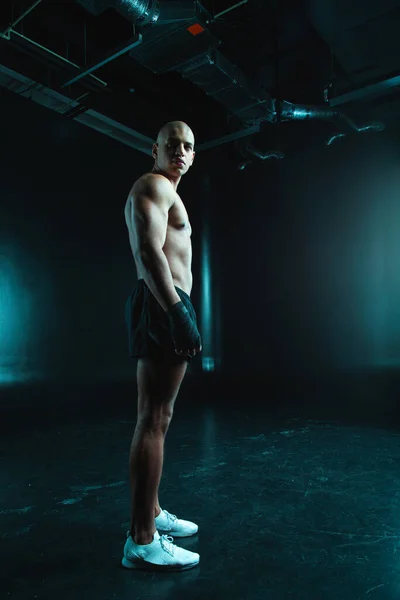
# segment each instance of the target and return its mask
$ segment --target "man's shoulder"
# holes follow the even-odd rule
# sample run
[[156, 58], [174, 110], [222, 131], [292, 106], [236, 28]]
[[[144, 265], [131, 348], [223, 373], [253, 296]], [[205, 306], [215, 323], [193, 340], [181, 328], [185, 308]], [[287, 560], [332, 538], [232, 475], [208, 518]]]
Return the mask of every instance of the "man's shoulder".
[[173, 188], [171, 183], [165, 176], [151, 172], [142, 174], [135, 182], [130, 193], [131, 200], [134, 206], [136, 206], [138, 202], [141, 203], [144, 197], [151, 198], [158, 203], [167, 205], [169, 211], [175, 203], [176, 199], [176, 193]]
[[134, 183], [132, 187], [132, 192], [135, 193], [140, 192], [144, 193], [149, 192], [162, 192], [160, 193], [172, 192], [173, 190], [171, 182], [164, 176], [160, 174], [151, 172], [147, 172], [140, 176]]

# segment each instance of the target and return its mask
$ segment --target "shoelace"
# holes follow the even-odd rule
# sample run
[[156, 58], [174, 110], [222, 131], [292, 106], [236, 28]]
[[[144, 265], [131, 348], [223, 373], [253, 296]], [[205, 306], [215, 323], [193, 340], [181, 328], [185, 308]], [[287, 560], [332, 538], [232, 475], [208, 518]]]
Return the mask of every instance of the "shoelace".
[[163, 548], [173, 556], [175, 551], [175, 547], [172, 542], [173, 542], [174, 538], [171, 536], [165, 535], [161, 535], [160, 538], [161, 544]]
[[172, 522], [173, 525], [175, 523], [177, 519], [176, 515], [171, 514], [167, 511], [165, 510], [163, 511], [167, 517], [168, 520]]
[[[160, 541], [163, 548], [173, 556], [175, 551], [175, 545], [172, 543], [174, 540], [173, 536], [163, 535], [161, 536], [160, 537]], [[130, 531], [128, 529], [127, 533], [127, 537], [131, 536], [130, 535]]]
[[[175, 545], [172, 543], [174, 540], [173, 536], [163, 535], [160, 538], [161, 543], [164, 549], [172, 555], [174, 555], [175, 549]], [[166, 514], [168, 520], [172, 522], [173, 523], [175, 523], [177, 519], [176, 515], [174, 515], [165, 510], [164, 511], [165, 515]], [[131, 531], [127, 530], [127, 536], [129, 536]]]

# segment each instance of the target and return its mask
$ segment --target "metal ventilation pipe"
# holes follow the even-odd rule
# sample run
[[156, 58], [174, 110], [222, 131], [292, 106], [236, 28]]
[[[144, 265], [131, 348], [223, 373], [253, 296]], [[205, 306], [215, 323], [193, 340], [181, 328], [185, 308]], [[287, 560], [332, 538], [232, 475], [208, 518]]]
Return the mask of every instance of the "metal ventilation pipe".
[[160, 12], [159, 7], [159, 2], [156, 0], [110, 0], [109, 5], [114, 7], [123, 16], [137, 24], [142, 26], [149, 25], [154, 25], [158, 20]]
[[272, 150], [264, 152], [262, 152], [253, 147], [250, 143], [246, 148], [246, 153], [254, 156], [262, 160], [274, 159], [281, 159], [285, 158], [285, 153], [281, 151], [276, 150]]
[[238, 169], [242, 171], [248, 167], [252, 162], [249, 156], [253, 156], [261, 160], [278, 159], [282, 159], [286, 156], [284, 152], [277, 150], [271, 150], [264, 152], [257, 149], [248, 142], [245, 147], [241, 149], [241, 153], [246, 157], [246, 160], [241, 162], [238, 166]]
[[[281, 116], [283, 120], [297, 120], [320, 119], [324, 120], [335, 121], [339, 124], [344, 125], [348, 132], [356, 132], [358, 133], [370, 131], [382, 131], [386, 128], [382, 122], [372, 122], [364, 126], [359, 126], [349, 117], [343, 113], [328, 107], [311, 106], [301, 105], [295, 105], [284, 100], [281, 104]], [[331, 137], [325, 144], [330, 146], [335, 140], [346, 136], [346, 133], [340, 133]], [[275, 104], [274, 121], [276, 118], [277, 113]]]
[[[332, 109], [318, 106], [296, 105], [286, 101], [282, 101], [280, 108], [281, 120], [306, 120], [311, 119], [334, 120], [338, 117]], [[274, 100], [275, 109], [273, 114], [274, 118], [273, 120], [277, 122], [277, 101]]]
[[159, 0], [77, 0], [84, 8], [94, 15], [97, 16], [109, 8], [115, 8], [121, 15], [140, 27], [155, 25], [158, 21], [160, 15]]
[[335, 111], [338, 119], [343, 121], [349, 128], [349, 129], [357, 132], [376, 131], [382, 131], [385, 129], [385, 125], [380, 122], [372, 122], [365, 126], [358, 126], [346, 115], [340, 112]]
[[[385, 129], [385, 125], [380, 122], [373, 122], [368, 125], [363, 127], [359, 127], [348, 117], [342, 113], [339, 113], [341, 119], [345, 121], [349, 128], [357, 132], [378, 131], [382, 131]], [[330, 146], [333, 142], [341, 138], [346, 137], [347, 133], [338, 133], [331, 136], [325, 143], [326, 146]]]
[[121, 15], [133, 23], [139, 28], [161, 24], [165, 24], [189, 21], [195, 17], [198, 4], [197, 0], [165, 0], [161, 3], [157, 0], [75, 0], [96, 17], [110, 7], [118, 11]]
[[[296, 105], [286, 101], [282, 101], [278, 104], [279, 100], [271, 99], [271, 108], [267, 117], [262, 120], [277, 123], [281, 121], [319, 119], [337, 122], [348, 131], [332, 135], [324, 144], [329, 147], [336, 140], [345, 137], [350, 132], [354, 132], [358, 133], [370, 131], [384, 131], [385, 125], [380, 122], [372, 122], [364, 126], [358, 126], [353, 120], [343, 113], [329, 107], [321, 106]], [[262, 152], [256, 149], [249, 142], [243, 147], [239, 148], [239, 150], [246, 160], [242, 161], [237, 168], [242, 171], [248, 167], [252, 162], [250, 156], [254, 156], [262, 160], [271, 159], [281, 159], [285, 158], [285, 154], [280, 151], [272, 151]]]
[[345, 137], [346, 137], [346, 134], [342, 133], [339, 133], [332, 136], [328, 139], [325, 143], [326, 146], [330, 146], [332, 143], [338, 139]]

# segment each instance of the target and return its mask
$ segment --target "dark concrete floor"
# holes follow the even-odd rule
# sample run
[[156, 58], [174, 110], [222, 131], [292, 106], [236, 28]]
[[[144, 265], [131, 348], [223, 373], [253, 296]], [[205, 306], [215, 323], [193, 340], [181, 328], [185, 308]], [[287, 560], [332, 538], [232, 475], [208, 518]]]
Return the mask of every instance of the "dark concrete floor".
[[39, 411], [36, 419], [21, 411], [19, 419], [3, 423], [0, 452], [3, 458], [1, 474], [1, 598], [69, 600], [164, 600], [168, 599], [247, 600], [283, 599], [310, 600], [397, 600], [400, 595], [400, 487], [400, 435], [393, 423], [379, 425], [278, 414], [264, 403], [239, 405], [234, 403], [229, 407], [208, 401], [201, 405], [185, 388], [177, 401], [174, 417], [166, 439], [164, 468], [160, 489], [160, 505], [177, 516], [197, 522], [200, 532], [192, 538], [174, 539], [175, 544], [200, 553], [200, 566], [182, 573], [159, 574], [124, 570], [120, 563], [130, 516], [130, 497], [128, 483], [128, 454], [136, 416], [134, 407], [120, 406], [109, 396], [109, 411], [103, 401], [101, 410], [65, 412], [51, 417]]

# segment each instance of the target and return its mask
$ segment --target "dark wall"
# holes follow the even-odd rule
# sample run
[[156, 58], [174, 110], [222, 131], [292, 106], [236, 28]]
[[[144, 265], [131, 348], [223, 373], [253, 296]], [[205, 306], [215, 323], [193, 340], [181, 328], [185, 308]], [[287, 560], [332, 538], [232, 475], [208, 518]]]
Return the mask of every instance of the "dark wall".
[[249, 371], [267, 374], [304, 374], [398, 367], [400, 360], [400, 202], [399, 143], [386, 133], [366, 134], [341, 140], [327, 149], [318, 141], [302, 136], [282, 161], [257, 162], [241, 173], [232, 160], [224, 160], [221, 148], [214, 151], [209, 164], [219, 164], [213, 176], [213, 200], [220, 208], [213, 252], [219, 267], [223, 314], [223, 364], [230, 372]]
[[0, 120], [2, 160], [0, 164], [1, 181], [0, 230], [0, 380], [4, 382], [62, 377], [66, 379], [87, 378], [104, 379], [132, 374], [134, 363], [127, 358], [127, 344], [124, 320], [124, 303], [136, 280], [136, 271], [130, 251], [124, 217], [125, 201], [134, 179], [152, 166], [152, 159], [77, 123], [64, 120], [61, 116], [18, 96], [2, 91]]

